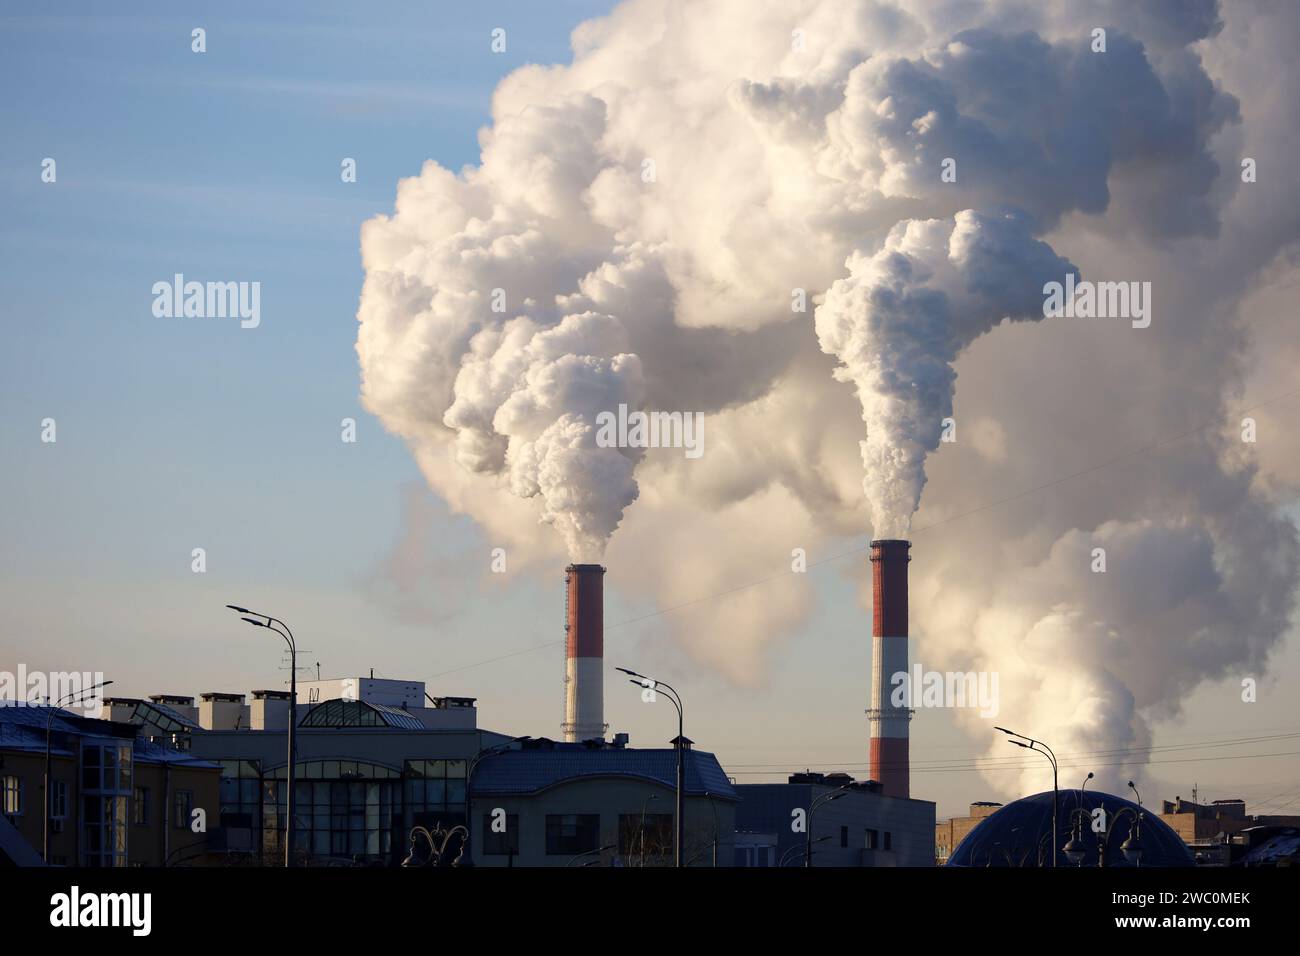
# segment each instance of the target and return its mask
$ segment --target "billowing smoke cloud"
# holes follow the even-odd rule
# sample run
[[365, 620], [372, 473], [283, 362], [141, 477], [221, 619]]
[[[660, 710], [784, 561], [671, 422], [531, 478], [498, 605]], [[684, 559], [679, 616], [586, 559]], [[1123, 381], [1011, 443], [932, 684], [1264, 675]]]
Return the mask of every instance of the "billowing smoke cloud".
[[867, 472], [864, 484], [876, 537], [907, 539], [912, 514], [919, 503], [924, 482], [924, 457], [939, 446], [944, 420], [951, 422], [955, 374], [952, 365], [961, 349], [1005, 319], [1042, 319], [1041, 290], [1044, 283], [1078, 271], [1032, 236], [1022, 215], [988, 217], [964, 210], [952, 222], [910, 220], [893, 228], [880, 250], [870, 257], [857, 251], [847, 260], [848, 275], [832, 284], [816, 314], [816, 329], [822, 349], [841, 359], [835, 378], [855, 384], [868, 431], [860, 449]]
[[[813, 604], [802, 578], [733, 592], [727, 589], [788, 571], [792, 548], [823, 557], [864, 536], [904, 536], [916, 504], [927, 535], [914, 551], [914, 629], [928, 665], [1000, 669], [1004, 719], [1081, 749], [1139, 746], [1200, 682], [1263, 663], [1287, 624], [1297, 572], [1296, 540], [1249, 455], [1205, 423], [1228, 422], [1224, 399], [1240, 389], [1246, 344], [1237, 306], [1250, 280], [1296, 241], [1297, 201], [1284, 176], [1241, 187], [1242, 106], [1205, 63], [1254, 89], [1251, 152], [1289, 169], [1287, 97], [1261, 98], [1276, 76], [1222, 65], [1250, 60], [1249, 44], [1281, 42], [1238, 12], [1221, 20], [1216, 3], [933, 3], [632, 0], [574, 32], [572, 65], [520, 68], [497, 86], [479, 165], [454, 173], [432, 162], [400, 185], [394, 212], [365, 224], [358, 347], [366, 406], [409, 442], [431, 486], [524, 565], [609, 553], [612, 568], [636, 566], [635, 598], [666, 608], [722, 591], [727, 598], [662, 618], [688, 654], [743, 684], [765, 680], [765, 647], [801, 622]], [[1152, 281], [1157, 302], [1152, 327], [1041, 319], [1042, 285], [1072, 270], [1092, 278]], [[706, 414], [709, 440], [704, 458], [595, 446], [595, 415], [619, 405]], [[987, 504], [1128, 449], [1187, 432], [1188, 440], [1000, 509]], [[1090, 573], [1086, 545], [1112, 547], [1128, 578]], [[841, 685], [843, 713], [861, 710], [865, 674]], [[935, 450], [943, 418], [958, 418], [958, 442]], [[1180, 573], [1207, 588], [1196, 597], [1175, 588]], [[1106, 53], [1093, 52], [1093, 28], [1106, 28]], [[1283, 36], [1290, 12], [1269, 8]]]

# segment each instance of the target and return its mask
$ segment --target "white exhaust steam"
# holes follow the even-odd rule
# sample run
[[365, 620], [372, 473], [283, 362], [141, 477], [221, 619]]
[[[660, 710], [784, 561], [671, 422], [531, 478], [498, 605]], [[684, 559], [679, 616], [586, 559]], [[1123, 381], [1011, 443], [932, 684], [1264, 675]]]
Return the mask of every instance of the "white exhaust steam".
[[[907, 537], [913, 512], [965, 513], [913, 569], [914, 616], [930, 668], [1000, 670], [1003, 722], [1082, 749], [1141, 746], [1202, 682], [1264, 664], [1287, 625], [1297, 573], [1296, 536], [1249, 457], [1211, 432], [1161, 446], [1160, 453], [1001, 509], [980, 509], [1017, 489], [1226, 416], [1224, 398], [1240, 388], [1245, 342], [1235, 311], [1250, 282], [1300, 230], [1297, 194], [1280, 171], [1290, 168], [1294, 72], [1249, 71], [1261, 43], [1283, 60], [1291, 12], [1224, 13], [1210, 0], [1173, 5], [1096, 2], [889, 3], [882, 0], [632, 0], [574, 31], [572, 64], [521, 67], [497, 85], [478, 163], [454, 173], [432, 161], [399, 185], [394, 212], [365, 223], [358, 342], [364, 405], [409, 443], [429, 483], [454, 511], [471, 515], [519, 567], [569, 560], [636, 563], [641, 601], [685, 610], [656, 619], [693, 656], [741, 684], [762, 684], [769, 645], [805, 621], [816, 597], [804, 576], [786, 574], [794, 549], [823, 558], [867, 537]], [[1152, 284], [1151, 326], [1042, 318], [1043, 284], [1070, 274]], [[704, 456], [596, 445], [596, 415], [619, 408], [704, 414], [709, 438]], [[1178, 569], [1141, 561], [1162, 546], [1196, 548], [1198, 593], [1159, 584]], [[1087, 543], [1131, 554], [1141, 579], [1090, 573]], [[1239, 102], [1209, 71], [1227, 61], [1256, 93], [1247, 130]], [[1243, 188], [1236, 173], [1248, 139], [1260, 180]], [[932, 456], [948, 416], [962, 420], [959, 442]], [[863, 706], [845, 682], [840, 711]], [[1005, 775], [989, 785], [1014, 793]]]

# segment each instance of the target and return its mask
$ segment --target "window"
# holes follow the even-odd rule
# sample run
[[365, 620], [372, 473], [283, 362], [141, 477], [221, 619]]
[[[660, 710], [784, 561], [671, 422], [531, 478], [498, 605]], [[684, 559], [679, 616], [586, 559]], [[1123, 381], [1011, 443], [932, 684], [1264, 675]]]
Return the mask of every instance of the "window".
[[82, 783], [81, 796], [81, 820], [82, 838], [79, 844], [82, 864], [91, 867], [123, 867], [127, 864], [133, 754], [132, 744], [115, 741], [83, 740], [81, 752]]
[[620, 814], [618, 851], [620, 855], [634, 859], [669, 855], [673, 853], [675, 835], [672, 814], [638, 814]]
[[463, 822], [466, 798], [466, 762], [462, 760], [407, 760], [405, 766], [405, 799], [414, 814], [414, 822], [428, 827], [440, 822], [445, 825]]
[[840, 833], [840, 844], [841, 848], [848, 848], [849, 830], [848, 826], [841, 826]]
[[[298, 761], [295, 792], [295, 850], [318, 860], [363, 858], [397, 862], [407, 850], [407, 831], [403, 816], [401, 771], [363, 761], [336, 760]], [[261, 815], [262, 849], [266, 854], [283, 856], [287, 791], [285, 770], [283, 766], [263, 772]], [[229, 763], [223, 782], [229, 803], [222, 803], [228, 812], [234, 807], [235, 782], [241, 790], [248, 789], [243, 773], [253, 774], [253, 765], [240, 769], [238, 779], [230, 775], [235, 768]], [[445, 809], [424, 819], [417, 813], [411, 823], [431, 827], [440, 821], [445, 827], [463, 820], [463, 804], [459, 805], [460, 815], [451, 820]], [[248, 807], [241, 795], [239, 807]]]
[[66, 781], [55, 780], [51, 782], [50, 799], [50, 814], [52, 822], [57, 821], [61, 822], [67, 817], [68, 799], [68, 789]]
[[506, 814], [505, 819], [505, 832], [494, 832], [493, 827], [494, 819], [500, 819], [498, 814], [495, 818], [492, 812], [483, 813], [483, 855], [519, 855], [519, 829], [518, 814]]
[[872, 829], [866, 829], [866, 839], [865, 848], [871, 850], [875, 850], [879, 848], [879, 831]]
[[257, 763], [246, 760], [227, 760], [223, 762], [223, 769], [219, 790], [219, 813], [220, 825], [225, 828], [255, 830], [261, 830], [261, 775]]
[[135, 787], [133, 797], [133, 822], [137, 825], [148, 825], [150, 809], [150, 793], [148, 787]]
[[883, 849], [887, 851], [892, 850], [892, 833], [889, 831], [884, 831], [884, 838]]
[[22, 814], [22, 783], [18, 777], [10, 775], [4, 777], [2, 783], [2, 800], [0, 812], [7, 816], [16, 816]]
[[193, 792], [189, 790], [177, 790], [174, 794], [174, 829], [189, 829], [191, 822], [191, 814], [193, 807]]
[[599, 814], [546, 815], [546, 855], [574, 855], [596, 851], [599, 847]]
[[774, 853], [775, 847], [766, 845], [759, 845], [737, 844], [735, 848], [735, 867], [774, 867]]

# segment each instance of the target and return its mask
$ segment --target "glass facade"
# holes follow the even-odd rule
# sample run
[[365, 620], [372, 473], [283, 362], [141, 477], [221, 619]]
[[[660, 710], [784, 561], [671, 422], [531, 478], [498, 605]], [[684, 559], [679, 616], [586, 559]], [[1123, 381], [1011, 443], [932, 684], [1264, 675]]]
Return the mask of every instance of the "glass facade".
[[82, 744], [82, 831], [81, 852], [83, 865], [94, 867], [127, 867], [129, 809], [133, 793], [132, 776], [133, 751], [130, 743], [84, 740]]
[[[296, 768], [295, 843], [297, 852], [320, 862], [327, 859], [393, 861], [395, 831], [397, 847], [404, 850], [406, 829], [404, 825], [400, 771], [388, 767], [360, 761], [320, 760], [299, 762]], [[263, 846], [268, 852], [281, 853], [287, 796], [286, 771], [282, 766], [263, 782], [262, 822]]]

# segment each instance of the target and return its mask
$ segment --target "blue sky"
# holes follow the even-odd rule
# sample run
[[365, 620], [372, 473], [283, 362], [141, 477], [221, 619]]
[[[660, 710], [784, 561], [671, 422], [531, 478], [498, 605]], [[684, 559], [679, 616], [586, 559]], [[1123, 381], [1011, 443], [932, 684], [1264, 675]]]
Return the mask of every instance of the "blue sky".
[[[501, 77], [526, 62], [568, 61], [571, 28], [613, 4], [552, 0], [482, 4], [386, 4], [381, 18], [366, 4], [203, 4], [190, 14], [171, 4], [11, 4], [0, 21], [0, 75], [8, 91], [0, 141], [0, 247], [6, 348], [0, 351], [0, 629], [0, 668], [104, 670], [124, 695], [251, 689], [283, 682], [278, 650], [226, 617], [227, 600], [263, 608], [294, 623], [309, 664], [319, 659], [326, 677], [362, 672], [429, 680], [431, 692], [479, 696], [483, 725], [515, 733], [555, 734], [561, 717], [563, 660], [558, 647], [464, 668], [561, 638], [562, 574], [500, 585], [462, 570], [483, 561], [489, 547], [471, 521], [451, 515], [426, 489], [406, 446], [359, 408], [355, 313], [361, 282], [357, 229], [367, 217], [391, 210], [396, 183], [431, 157], [453, 170], [475, 160], [492, 90]], [[815, 578], [816, 610], [803, 629], [773, 651], [774, 682], [757, 694], [696, 673], [688, 699], [701, 745], [718, 750], [726, 765], [865, 763], [868, 627], [852, 583], [832, 568]], [[261, 281], [261, 326], [245, 331], [232, 319], [155, 319], [150, 288], [179, 272], [191, 279]], [[424, 594], [404, 616], [375, 589], [411, 518], [420, 524]], [[651, 714], [610, 678], [606, 719], [644, 746], [671, 736], [667, 714]], [[916, 754], [938, 760], [972, 752], [944, 715], [922, 714], [914, 726]], [[606, 658], [635, 666], [662, 636], [648, 623], [611, 629]], [[916, 784], [948, 814], [984, 795], [971, 774], [940, 786]], [[1224, 737], [1269, 733], [1290, 718], [1262, 706], [1250, 723], [1216, 725]], [[649, 611], [613, 591], [606, 608], [611, 625]], [[823, 686], [827, 659], [851, 676], [827, 696]], [[507, 28], [508, 52], [490, 53], [490, 30]], [[338, 440], [344, 417], [358, 420], [358, 444]], [[206, 549], [208, 573], [191, 573], [191, 549]], [[339, 180], [343, 157], [357, 159], [358, 182]], [[57, 420], [57, 443], [39, 441], [44, 418]], [[194, 27], [206, 29], [207, 53], [190, 52]], [[40, 181], [45, 157], [57, 160], [57, 183]], [[1200, 741], [1215, 735], [1203, 727], [1181, 732]]]

